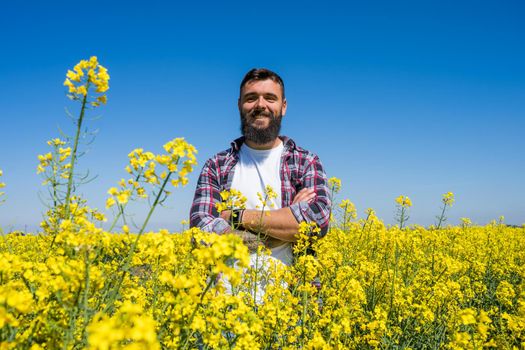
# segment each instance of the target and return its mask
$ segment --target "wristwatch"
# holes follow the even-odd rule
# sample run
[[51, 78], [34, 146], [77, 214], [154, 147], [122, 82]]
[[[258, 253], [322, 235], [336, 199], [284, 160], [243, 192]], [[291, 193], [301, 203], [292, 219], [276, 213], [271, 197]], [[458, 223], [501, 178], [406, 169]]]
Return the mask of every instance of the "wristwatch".
[[243, 228], [242, 223], [242, 218], [244, 211], [244, 209], [234, 209], [231, 213], [231, 221], [233, 229], [240, 230], [244, 229]]

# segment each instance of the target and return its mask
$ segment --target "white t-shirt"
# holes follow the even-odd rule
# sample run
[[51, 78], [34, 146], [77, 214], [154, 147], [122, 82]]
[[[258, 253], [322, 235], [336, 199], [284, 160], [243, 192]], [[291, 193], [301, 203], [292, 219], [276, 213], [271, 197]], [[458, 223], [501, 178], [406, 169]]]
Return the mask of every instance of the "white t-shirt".
[[[239, 150], [239, 160], [234, 169], [234, 174], [231, 188], [238, 190], [247, 198], [246, 209], [253, 209], [262, 210], [262, 204], [257, 195], [258, 191], [264, 197], [265, 187], [269, 185], [277, 193], [277, 197], [271, 201], [273, 207], [266, 206], [264, 209], [265, 212], [281, 208], [281, 181], [280, 174], [281, 158], [284, 148], [282, 141], [277, 147], [267, 150], [257, 150], [249, 147], [244, 143]], [[282, 245], [272, 248], [272, 256], [287, 265], [291, 265], [293, 261], [292, 244], [284, 241]]]

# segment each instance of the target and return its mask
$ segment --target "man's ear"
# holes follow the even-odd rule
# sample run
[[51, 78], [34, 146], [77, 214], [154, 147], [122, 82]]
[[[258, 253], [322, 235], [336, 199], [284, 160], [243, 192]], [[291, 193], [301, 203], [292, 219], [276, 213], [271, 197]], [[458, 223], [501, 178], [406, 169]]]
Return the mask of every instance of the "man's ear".
[[283, 117], [286, 113], [287, 107], [287, 102], [286, 97], [284, 100], [283, 98], [282, 111], [282, 115]]
[[241, 99], [239, 96], [238, 101], [238, 109], [240, 113], [241, 110]]

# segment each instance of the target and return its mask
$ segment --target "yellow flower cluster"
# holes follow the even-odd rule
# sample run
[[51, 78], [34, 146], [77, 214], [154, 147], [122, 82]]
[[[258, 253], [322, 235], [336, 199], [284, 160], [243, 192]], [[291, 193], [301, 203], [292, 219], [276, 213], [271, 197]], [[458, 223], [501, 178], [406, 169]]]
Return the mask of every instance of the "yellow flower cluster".
[[261, 205], [257, 205], [257, 208], [262, 208], [260, 209], [264, 211], [267, 208], [274, 208], [275, 206], [273, 200], [277, 198], [279, 196], [269, 184], [265, 188], [264, 194], [259, 192], [257, 192], [257, 196]]
[[316, 242], [317, 238], [317, 234], [320, 232], [320, 228], [313, 222], [308, 223], [303, 221], [299, 225], [297, 236], [297, 241], [294, 245], [293, 249], [294, 253], [298, 255], [302, 254], [306, 254], [307, 250], [312, 248], [312, 245]]
[[335, 177], [331, 177], [328, 181], [328, 185], [331, 190], [332, 193], [334, 194], [339, 192], [341, 188], [342, 184], [341, 180], [339, 178]]
[[66, 207], [64, 203], [60, 203], [46, 212], [45, 219], [40, 223], [40, 227], [44, 230], [44, 232], [53, 236], [57, 235], [62, 225], [65, 225], [72, 230], [87, 227], [94, 228], [94, 222], [104, 222], [107, 220], [106, 216], [97, 209], [90, 208], [86, 203], [86, 200], [76, 196], [72, 196], [70, 206], [71, 219], [67, 220], [64, 220]]
[[188, 175], [193, 171], [194, 167], [197, 163], [195, 156], [197, 152], [194, 146], [190, 144], [182, 138], [177, 138], [168, 142], [163, 146], [166, 153], [156, 155], [151, 152], [145, 151], [141, 148], [137, 148], [128, 154], [129, 162], [125, 169], [132, 176], [129, 180], [121, 179], [119, 183], [119, 188], [113, 187], [108, 190], [109, 197], [106, 202], [106, 207], [109, 208], [116, 204], [125, 205], [130, 200], [136, 198], [148, 198], [148, 193], [145, 187], [146, 183], [152, 186], [161, 186], [161, 189], [166, 195], [170, 193], [163, 188], [168, 179], [174, 187], [185, 186], [188, 182]]
[[[196, 156], [197, 151], [194, 146], [186, 142], [184, 138], [177, 138], [166, 143], [163, 147], [167, 154], [157, 156], [157, 162], [166, 168], [165, 172], [161, 173], [161, 178], [163, 178], [163, 174], [166, 174], [166, 171], [170, 173], [177, 173], [177, 178], [171, 180], [171, 184], [176, 188], [180, 185], [185, 186], [188, 182], [187, 175], [193, 171], [193, 167], [197, 165]], [[187, 158], [184, 160], [181, 162], [182, 158]]]
[[71, 147], [61, 147], [67, 144], [66, 142], [58, 138], [47, 141], [48, 146], [52, 147], [52, 151], [42, 155], [38, 155], [39, 164], [37, 166], [37, 174], [44, 173], [45, 179], [43, 184], [54, 183], [51, 185], [58, 186], [60, 183], [60, 179], [68, 180], [71, 167], [70, 156], [71, 158]]
[[219, 213], [226, 210], [245, 209], [247, 199], [240, 191], [235, 189], [228, 190], [230, 191], [225, 190], [220, 193], [221, 198], [223, 202], [217, 202], [215, 205]]
[[89, 103], [94, 107], [96, 107], [107, 102], [107, 97], [104, 93], [109, 89], [109, 81], [110, 77], [106, 68], [99, 64], [96, 56], [92, 56], [89, 60], [81, 60], [78, 64], [74, 66], [73, 70], [68, 70], [63, 86], [68, 87], [69, 97], [75, 100], [82, 100], [87, 99], [90, 89], [95, 91], [93, 92], [95, 99]]
[[88, 349], [93, 350], [106, 350], [114, 348], [125, 349], [149, 349], [153, 350], [160, 349], [160, 345], [157, 339], [155, 330], [156, 326], [155, 320], [149, 314], [145, 313], [141, 305], [126, 300], [122, 304], [117, 312], [111, 316], [102, 313], [95, 316], [93, 320], [87, 328], [88, 338]]
[[472, 225], [472, 221], [468, 218], [460, 218], [461, 224], [461, 226], [466, 227], [470, 226]]
[[[333, 227], [323, 239], [312, 239], [318, 229], [314, 224], [302, 223], [295, 251], [295, 264], [289, 267], [274, 263], [256, 273], [249, 265], [248, 249], [237, 236], [208, 234], [193, 228], [177, 235], [163, 231], [141, 235], [119, 293], [114, 300], [107, 297], [108, 286], [124, 267], [122, 263], [137, 235], [111, 235], [91, 224], [88, 211], [74, 204], [75, 220], [62, 220], [57, 236], [8, 234], [0, 242], [0, 345], [4, 348], [86, 348], [91, 349], [140, 348], [339, 349], [366, 348], [521, 348], [525, 334], [525, 228], [513, 228], [502, 225], [448, 227], [440, 229], [416, 226], [403, 230], [395, 226], [387, 227], [368, 209], [366, 217]], [[254, 277], [266, 284], [262, 302], [255, 303], [252, 292]], [[239, 195], [229, 193], [225, 201]], [[315, 256], [308, 253], [309, 248], [316, 252]]]
[[[4, 200], [1, 198], [4, 196], [5, 192], [1, 191], [0, 192], [0, 202], [1, 204]], [[4, 188], [7, 185], [3, 182], [0, 182], [0, 189]], [[3, 175], [3, 172], [0, 168], [0, 177], [4, 176]]]
[[341, 208], [343, 212], [343, 223], [345, 223], [349, 220], [358, 218], [357, 217], [357, 212], [354, 204], [349, 200], [347, 199], [343, 199], [339, 205], [339, 208]]
[[448, 192], [444, 194], [443, 193], [442, 202], [445, 204], [443, 205], [451, 206], [455, 201], [454, 195], [452, 192]]
[[402, 207], [407, 208], [411, 207], [412, 205], [412, 203], [409, 197], [401, 195], [395, 199], [395, 202]]

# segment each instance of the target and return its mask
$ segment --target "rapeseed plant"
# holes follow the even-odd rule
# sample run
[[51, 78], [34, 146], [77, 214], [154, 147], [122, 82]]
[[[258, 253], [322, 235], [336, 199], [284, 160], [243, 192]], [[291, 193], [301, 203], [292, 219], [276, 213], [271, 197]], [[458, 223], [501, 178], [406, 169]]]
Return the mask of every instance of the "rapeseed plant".
[[89, 60], [81, 60], [72, 70], [68, 70], [64, 84], [68, 89], [68, 97], [75, 101], [79, 101], [81, 105], [79, 116], [75, 121], [76, 125], [76, 134], [73, 141], [73, 149], [70, 154], [71, 158], [69, 171], [67, 175], [68, 180], [65, 198], [65, 218], [69, 218], [71, 197], [74, 183], [74, 171], [78, 154], [78, 146], [86, 109], [90, 105], [93, 109], [107, 102], [107, 97], [106, 92], [109, 88], [109, 81], [110, 77], [106, 68], [99, 64], [96, 56], [92, 56]]
[[[5, 202], [5, 192], [1, 191], [0, 192], [0, 204], [4, 202]], [[0, 189], [2, 189], [6, 187], [6, 184], [4, 182], [0, 182]], [[0, 177], [4, 176], [3, 175], [3, 172], [0, 168]]]
[[[67, 98], [80, 103], [80, 110], [77, 118], [68, 113], [76, 125], [75, 138], [63, 140], [55, 138], [47, 142], [53, 151], [38, 156], [39, 163], [36, 171], [44, 177], [43, 185], [48, 186], [49, 200], [47, 216], [42, 223], [46, 233], [55, 236], [58, 232], [58, 227], [63, 220], [74, 220], [75, 213], [71, 210], [74, 200], [74, 194], [78, 186], [89, 181], [89, 173], [82, 175], [76, 173], [75, 168], [79, 157], [83, 154], [79, 149], [80, 138], [86, 137], [81, 132], [86, 115], [86, 109], [95, 108], [107, 102], [106, 92], [109, 88], [109, 75], [106, 68], [99, 64], [97, 57], [93, 56], [88, 60], [81, 60], [72, 70], [68, 70], [64, 84], [68, 89]], [[85, 204], [85, 201], [77, 201], [74, 207], [78, 208], [79, 203]], [[55, 240], [51, 241], [51, 249]]]
[[399, 224], [399, 228], [402, 229], [408, 220], [409, 219], [408, 212], [409, 209], [412, 205], [410, 198], [406, 196], [400, 195], [395, 199], [397, 210], [396, 219]]
[[443, 193], [442, 199], [443, 207], [442, 205], [442, 210], [440, 215], [435, 217], [439, 220], [438, 221], [437, 226], [436, 224], [437, 229], [440, 229], [442, 224], [447, 221], [446, 215], [445, 217], [445, 212], [447, 208], [452, 206], [455, 200], [454, 195], [452, 192], [448, 192], [444, 194]]

